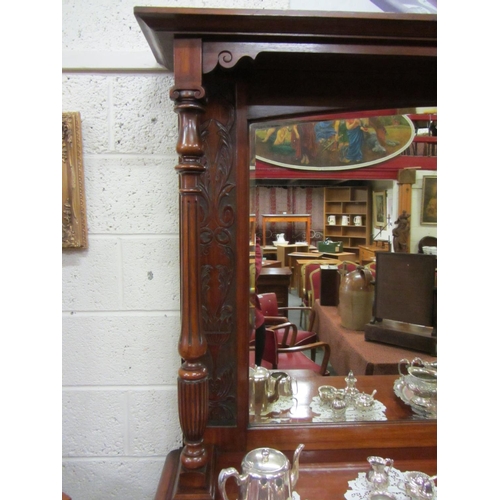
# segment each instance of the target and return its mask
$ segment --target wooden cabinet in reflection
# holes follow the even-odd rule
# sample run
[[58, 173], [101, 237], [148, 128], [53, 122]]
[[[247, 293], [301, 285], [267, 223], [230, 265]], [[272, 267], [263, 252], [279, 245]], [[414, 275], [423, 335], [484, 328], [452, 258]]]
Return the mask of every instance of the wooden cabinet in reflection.
[[273, 267], [263, 267], [260, 275], [257, 281], [257, 287], [258, 293], [274, 292], [276, 295], [278, 303], [278, 307], [288, 307], [289, 302], [288, 297], [290, 282], [292, 273], [289, 267], [281, 267], [277, 268]]

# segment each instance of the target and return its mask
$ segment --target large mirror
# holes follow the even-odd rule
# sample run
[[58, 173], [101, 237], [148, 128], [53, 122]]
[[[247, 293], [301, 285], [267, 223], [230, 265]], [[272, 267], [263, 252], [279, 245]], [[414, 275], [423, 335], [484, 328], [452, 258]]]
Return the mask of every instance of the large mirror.
[[[423, 205], [427, 201], [424, 182], [437, 178], [437, 108], [427, 107], [401, 110], [369, 110], [344, 113], [316, 113], [312, 116], [291, 116], [252, 122], [249, 128], [249, 170], [250, 188], [249, 213], [250, 291], [252, 310], [250, 317], [250, 425], [335, 423], [348, 421], [410, 419], [435, 419], [435, 408], [422, 410], [412, 405], [412, 413], [399, 412], [398, 402], [388, 408], [377, 400], [368, 410], [357, 411], [353, 404], [338, 419], [323, 403], [316, 389], [322, 385], [340, 388], [348, 387], [349, 372], [357, 375], [368, 394], [381, 383], [376, 375], [398, 374], [398, 360], [419, 358], [426, 363], [437, 363], [436, 354], [430, 344], [417, 350], [393, 343], [366, 341], [362, 319], [347, 320], [347, 311], [341, 318], [337, 292], [332, 297], [332, 284], [337, 286], [358, 265], [371, 272], [370, 279], [376, 281], [376, 252], [396, 252], [393, 232], [399, 225], [399, 196], [398, 169], [413, 170], [414, 211], [407, 251], [411, 254], [422, 254], [420, 241], [436, 247], [437, 216], [430, 225], [426, 221]], [[252, 364], [256, 363], [270, 369], [272, 383], [281, 371], [291, 375], [296, 372], [272, 366], [272, 354], [259, 354], [259, 344], [262, 340], [262, 314], [266, 327], [276, 330], [275, 340], [280, 346], [284, 334], [291, 338], [297, 328], [296, 345], [318, 342], [329, 344], [327, 375], [311, 384], [311, 375], [282, 380], [277, 399], [272, 388], [268, 388], [263, 410], [255, 406], [255, 397], [261, 403], [262, 394], [256, 396]], [[321, 368], [325, 350], [302, 351]], [[411, 272], [401, 275], [402, 287], [413, 287], [413, 273], [421, 273], [420, 269], [413, 267]], [[405, 394], [395, 387], [393, 394], [383, 392], [383, 396], [408, 402]], [[433, 324], [411, 326], [424, 335], [432, 336]], [[262, 260], [256, 272], [256, 249]], [[373, 302], [375, 290], [374, 284], [368, 294]], [[433, 281], [426, 284], [430, 294], [435, 285]], [[269, 351], [270, 332], [265, 339]], [[314, 295], [314, 279], [319, 287]], [[260, 341], [256, 325], [260, 326]], [[373, 313], [373, 304], [367, 314]]]

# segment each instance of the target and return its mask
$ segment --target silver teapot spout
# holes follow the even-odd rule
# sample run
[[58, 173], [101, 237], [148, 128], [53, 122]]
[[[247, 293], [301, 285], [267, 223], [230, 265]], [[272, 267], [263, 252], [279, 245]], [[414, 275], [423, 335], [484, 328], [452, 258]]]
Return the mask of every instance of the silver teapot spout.
[[292, 487], [293, 488], [294, 488], [297, 482], [299, 475], [299, 457], [305, 445], [300, 443], [294, 453], [293, 458], [292, 467], [290, 475], [290, 479]]

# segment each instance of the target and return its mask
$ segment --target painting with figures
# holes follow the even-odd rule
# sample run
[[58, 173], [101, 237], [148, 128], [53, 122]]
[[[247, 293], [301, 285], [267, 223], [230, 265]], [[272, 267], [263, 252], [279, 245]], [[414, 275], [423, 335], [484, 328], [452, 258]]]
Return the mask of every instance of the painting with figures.
[[280, 167], [304, 170], [345, 170], [361, 168], [383, 162], [400, 154], [408, 148], [414, 138], [415, 130], [412, 121], [404, 115], [394, 115], [378, 116], [374, 115], [356, 116], [352, 114], [346, 114], [341, 117], [325, 116], [312, 119], [278, 121], [273, 123], [256, 124], [252, 127], [254, 136], [252, 143], [255, 158]]

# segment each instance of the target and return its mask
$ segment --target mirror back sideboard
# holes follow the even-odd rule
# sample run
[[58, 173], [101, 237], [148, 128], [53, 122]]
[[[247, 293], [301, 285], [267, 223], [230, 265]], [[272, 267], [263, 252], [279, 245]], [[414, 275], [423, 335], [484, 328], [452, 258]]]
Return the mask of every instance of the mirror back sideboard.
[[[168, 455], [156, 498], [218, 498], [217, 475], [222, 467], [238, 466], [247, 450], [266, 445], [292, 454], [299, 441], [306, 444], [301, 463], [320, 464], [326, 476], [379, 450], [395, 458], [436, 463], [436, 421], [379, 422], [295, 427], [280, 426], [251, 428], [248, 424], [248, 387], [249, 283], [248, 261], [249, 201], [249, 126], [252, 121], [317, 112], [418, 107], [436, 105], [437, 17], [432, 15], [368, 14], [135, 7], [135, 15], [158, 62], [174, 73], [175, 83], [169, 94], [179, 117], [178, 160], [180, 211], [181, 327], [179, 334], [179, 353], [182, 360], [178, 380], [179, 417], [185, 445]], [[312, 477], [303, 480], [314, 491], [316, 481]]]

